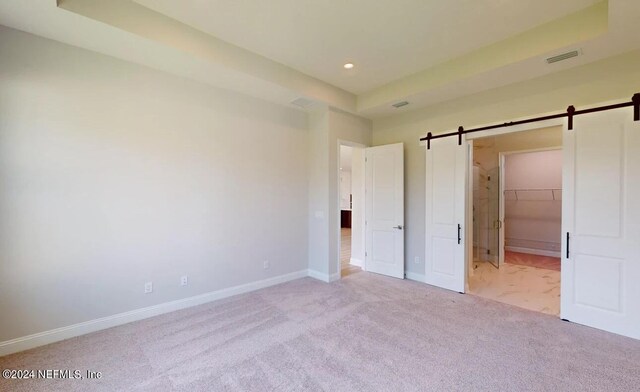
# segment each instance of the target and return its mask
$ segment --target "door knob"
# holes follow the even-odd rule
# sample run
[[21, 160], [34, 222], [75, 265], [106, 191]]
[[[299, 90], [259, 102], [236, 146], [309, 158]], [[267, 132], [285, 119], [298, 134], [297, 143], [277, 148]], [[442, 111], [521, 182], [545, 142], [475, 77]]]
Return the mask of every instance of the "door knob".
[[403, 228], [403, 226], [401, 225], [399, 225], [392, 228], [400, 230], [404, 229]]

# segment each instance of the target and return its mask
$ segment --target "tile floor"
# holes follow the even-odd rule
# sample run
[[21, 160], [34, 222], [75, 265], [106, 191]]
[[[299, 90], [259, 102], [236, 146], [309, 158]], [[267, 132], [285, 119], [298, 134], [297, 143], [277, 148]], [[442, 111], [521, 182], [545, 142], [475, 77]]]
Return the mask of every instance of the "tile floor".
[[474, 271], [469, 280], [469, 293], [475, 295], [535, 311], [553, 315], [559, 315], [560, 307], [560, 271], [537, 268], [528, 266], [505, 263], [498, 270], [488, 262], [474, 262]]
[[515, 265], [521, 265], [551, 270], [560, 271], [561, 267], [561, 261], [560, 257], [554, 257], [535, 255], [515, 252], [505, 251], [505, 262]]

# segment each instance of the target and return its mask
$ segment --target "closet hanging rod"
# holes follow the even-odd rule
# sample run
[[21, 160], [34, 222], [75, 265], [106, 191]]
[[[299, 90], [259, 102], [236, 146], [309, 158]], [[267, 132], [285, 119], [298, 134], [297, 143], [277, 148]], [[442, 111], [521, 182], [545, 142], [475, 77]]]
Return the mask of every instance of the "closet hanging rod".
[[502, 193], [506, 196], [508, 192], [513, 192], [515, 196], [515, 201], [520, 201], [518, 194], [518, 192], [525, 192], [523, 193], [532, 192], [551, 192], [552, 198], [551, 200], [546, 200], [526, 199], [526, 201], [556, 201], [560, 200], [556, 198], [556, 191], [561, 192], [563, 188], [541, 188], [537, 189], [533, 188], [527, 189], [526, 187], [521, 189], [505, 189]]
[[462, 135], [470, 133], [518, 125], [554, 119], [568, 117], [568, 129], [573, 130], [573, 117], [577, 115], [585, 114], [634, 106], [634, 121], [640, 121], [640, 93], [635, 93], [630, 102], [626, 102], [580, 110], [576, 110], [574, 106], [569, 106], [566, 112], [551, 115], [520, 120], [487, 126], [465, 130], [461, 125], [456, 132], [451, 132], [442, 134], [434, 135], [429, 131], [426, 137], [421, 138], [420, 141], [427, 141], [427, 149], [430, 149], [430, 144], [431, 140], [453, 136], [458, 136], [458, 144], [462, 145]]
[[518, 188], [514, 189], [505, 189], [504, 192], [510, 192], [521, 191], [525, 192], [538, 191], [549, 191], [562, 190], [562, 188]]

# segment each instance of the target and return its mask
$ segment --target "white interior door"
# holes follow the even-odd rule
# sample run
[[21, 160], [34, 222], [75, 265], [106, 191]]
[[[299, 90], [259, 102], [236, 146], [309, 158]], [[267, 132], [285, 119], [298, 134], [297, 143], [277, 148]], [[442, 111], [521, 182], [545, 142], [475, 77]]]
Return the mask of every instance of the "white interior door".
[[431, 149], [426, 149], [426, 222], [425, 277], [426, 283], [459, 292], [465, 292], [465, 215], [468, 145], [465, 141], [459, 146], [457, 137], [449, 137], [431, 141]]
[[404, 180], [403, 143], [366, 148], [365, 175], [366, 212], [365, 217], [366, 232], [365, 249], [365, 270], [403, 279], [404, 275]]
[[569, 131], [565, 125], [563, 140], [563, 234], [561, 282], [561, 317], [567, 320], [635, 338], [640, 337], [640, 123], [632, 121], [632, 111], [628, 109], [615, 110], [579, 116], [574, 119], [574, 129]]

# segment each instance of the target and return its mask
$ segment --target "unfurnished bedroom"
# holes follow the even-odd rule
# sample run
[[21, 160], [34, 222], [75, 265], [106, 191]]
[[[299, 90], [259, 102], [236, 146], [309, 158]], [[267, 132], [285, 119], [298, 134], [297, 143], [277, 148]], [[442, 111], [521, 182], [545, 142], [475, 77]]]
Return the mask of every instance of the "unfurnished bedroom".
[[245, 0], [1, 0], [0, 11], [0, 391], [636, 391], [640, 382], [640, 55], [640, 2], [629, 0], [419, 0], [381, 1]]

